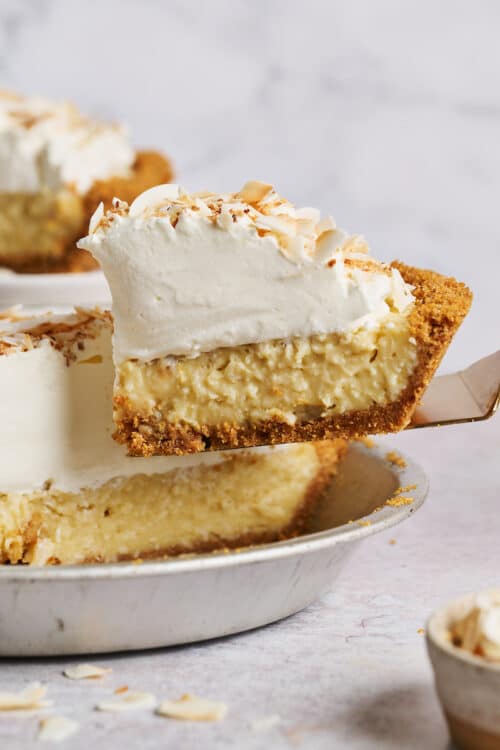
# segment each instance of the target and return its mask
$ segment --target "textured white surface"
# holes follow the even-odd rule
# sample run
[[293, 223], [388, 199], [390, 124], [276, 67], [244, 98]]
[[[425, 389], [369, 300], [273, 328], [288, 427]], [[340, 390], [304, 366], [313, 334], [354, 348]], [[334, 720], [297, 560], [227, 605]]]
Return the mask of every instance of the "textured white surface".
[[[251, 3], [226, 0], [158, 3], [153, 0], [86, 2], [0, 0], [0, 84], [53, 96], [72, 97], [87, 111], [128, 122], [137, 145], [159, 145], [173, 155], [180, 181], [191, 189], [235, 190], [249, 177], [273, 181], [281, 192], [302, 205], [317, 205], [342, 225], [367, 235], [377, 256], [388, 260], [396, 256], [467, 280], [477, 295], [473, 310], [451, 350], [445, 368], [461, 367], [498, 347], [498, 198], [500, 186], [498, 3], [488, 0], [471, 3], [392, 0], [294, 3], [278, 0]], [[446, 750], [448, 737], [434, 695], [422, 635], [416, 633], [433, 607], [460, 593], [498, 586], [500, 518], [500, 418], [489, 423], [404, 434], [389, 441], [421, 462], [432, 481], [428, 505], [400, 528], [364, 543], [334, 591], [308, 610], [276, 626], [214, 643], [145, 654], [100, 659], [97, 663], [113, 667], [113, 675], [91, 684], [69, 683], [60, 672], [71, 660], [3, 661], [0, 665], [0, 685], [16, 690], [34, 679], [48, 680], [56, 711], [77, 719], [83, 727], [71, 741], [71, 748], [199, 748], [357, 750], [380, 748]], [[188, 691], [229, 704], [227, 719], [216, 725], [192, 725], [160, 719], [147, 711], [124, 716], [95, 714], [91, 708], [122, 683], [170, 699]], [[0, 717], [0, 744], [9, 750], [29, 750], [36, 745], [37, 719]], [[283, 721], [267, 733], [252, 732], [251, 721], [276, 713]]]

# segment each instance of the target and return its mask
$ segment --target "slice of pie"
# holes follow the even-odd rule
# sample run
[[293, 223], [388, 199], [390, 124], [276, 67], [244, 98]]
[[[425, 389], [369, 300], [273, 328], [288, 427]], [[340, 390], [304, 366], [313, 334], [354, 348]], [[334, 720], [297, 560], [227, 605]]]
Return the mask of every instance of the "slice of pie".
[[174, 454], [339, 437], [350, 438], [404, 428], [454, 334], [470, 307], [471, 293], [463, 283], [397, 263], [388, 266], [372, 258], [363, 239], [340, 231], [331, 218], [321, 219], [316, 209], [296, 209], [269, 185], [252, 182], [236, 194], [186, 193], [173, 184], [155, 187], [138, 197], [130, 206], [118, 200], [107, 213], [100, 206], [90, 224], [90, 234], [78, 244], [93, 253], [101, 263], [111, 289], [115, 322], [114, 351], [115, 364], [114, 413], [117, 441], [127, 445], [130, 455]]
[[212, 550], [277, 540], [298, 534], [312, 512], [346, 447], [342, 440], [180, 457], [131, 458], [112, 438], [112, 407], [113, 367], [111, 353], [111, 320], [109, 314], [79, 310], [72, 314], [21, 319], [11, 315], [0, 320], [0, 475], [0, 562], [36, 564], [114, 561]]
[[134, 152], [125, 131], [121, 127], [92, 120], [84, 116], [70, 103], [57, 103], [34, 97], [29, 98], [6, 92], [0, 92], [0, 266], [21, 272], [66, 271], [89, 270], [98, 266], [91, 255], [76, 248], [76, 241], [87, 229], [89, 218], [101, 200], [108, 206], [114, 195], [119, 194], [131, 201], [146, 189], [160, 182], [168, 182], [172, 176], [171, 165], [161, 154], [154, 152]]

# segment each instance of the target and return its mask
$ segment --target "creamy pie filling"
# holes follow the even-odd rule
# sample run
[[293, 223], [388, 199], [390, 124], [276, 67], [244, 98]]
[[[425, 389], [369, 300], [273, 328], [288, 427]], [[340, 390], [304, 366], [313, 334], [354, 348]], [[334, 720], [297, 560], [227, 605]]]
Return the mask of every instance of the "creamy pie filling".
[[199, 427], [204, 425], [277, 419], [292, 424], [302, 421], [367, 408], [375, 404], [383, 405], [396, 400], [408, 383], [417, 360], [416, 343], [410, 333], [407, 315], [392, 312], [376, 327], [368, 327], [341, 334], [331, 334], [218, 349], [192, 358], [164, 358], [146, 362], [128, 360], [118, 365], [115, 387], [116, 405], [115, 418], [119, 420], [131, 414]]
[[27, 493], [0, 493], [0, 562], [24, 562], [34, 564], [82, 562], [88, 560], [107, 561], [201, 549], [215, 549], [225, 545], [270, 540], [285, 532], [291, 533], [306, 505], [317, 500], [323, 487], [320, 475], [322, 469], [329, 471], [336, 459], [334, 451], [324, 466], [313, 444], [309, 443], [253, 455], [244, 451], [215, 465], [193, 467], [150, 476], [143, 474], [116, 479], [96, 488], [87, 488], [75, 493], [48, 489]]

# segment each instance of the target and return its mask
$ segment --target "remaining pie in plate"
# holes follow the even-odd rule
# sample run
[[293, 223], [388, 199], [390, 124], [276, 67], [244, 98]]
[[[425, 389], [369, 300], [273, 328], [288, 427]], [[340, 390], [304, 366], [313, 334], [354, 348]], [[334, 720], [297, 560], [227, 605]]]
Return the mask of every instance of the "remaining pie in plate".
[[272, 541], [300, 533], [334, 471], [346, 444], [342, 440], [177, 457], [131, 458], [112, 438], [112, 408], [113, 366], [111, 354], [111, 317], [106, 313], [79, 310], [67, 315], [44, 315], [26, 320], [11, 314], [0, 320], [0, 424], [0, 562], [36, 564], [98, 562], [157, 557]]
[[130, 201], [150, 186], [171, 180], [172, 170], [168, 160], [157, 152], [135, 152], [125, 131], [118, 126], [93, 120], [81, 114], [72, 104], [52, 102], [38, 97], [24, 97], [8, 92], [0, 92], [0, 266], [21, 272], [68, 271], [90, 270], [98, 265], [90, 254], [76, 248], [76, 240], [85, 233], [91, 215], [100, 201], [110, 206], [111, 199], [118, 194]]
[[471, 303], [471, 293], [465, 285], [432, 272], [394, 263], [388, 266], [371, 257], [364, 239], [340, 231], [331, 218], [321, 219], [315, 208], [297, 209], [266, 184], [249, 182], [237, 194], [185, 193], [176, 184], [154, 187], [129, 204], [117, 200], [108, 212], [100, 206], [90, 222], [89, 235], [78, 244], [99, 259], [111, 289], [115, 322], [114, 353], [116, 376], [114, 391], [115, 437], [135, 456], [185, 454], [203, 451], [339, 437], [348, 438], [403, 429]]

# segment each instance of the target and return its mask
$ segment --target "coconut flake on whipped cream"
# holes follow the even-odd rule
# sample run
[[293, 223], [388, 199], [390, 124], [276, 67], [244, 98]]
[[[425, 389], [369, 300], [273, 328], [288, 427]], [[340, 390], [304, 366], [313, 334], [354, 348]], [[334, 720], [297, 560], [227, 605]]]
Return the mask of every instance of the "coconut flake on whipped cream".
[[130, 206], [116, 199], [110, 212], [99, 206], [90, 223], [89, 234], [77, 246], [90, 251], [100, 262], [112, 291], [115, 324], [114, 349], [115, 363], [131, 358], [143, 361], [166, 356], [194, 356], [213, 349], [279, 339], [347, 331], [361, 327], [375, 326], [391, 312], [407, 313], [413, 301], [411, 290], [398, 271], [371, 258], [365, 239], [339, 230], [331, 217], [321, 219], [317, 209], [298, 208], [278, 195], [271, 185], [250, 181], [237, 193], [218, 194], [205, 192], [189, 194], [176, 184], [161, 185], [142, 193]]
[[450, 630], [450, 636], [454, 645], [472, 654], [483, 657], [487, 661], [500, 663], [500, 590], [478, 595], [473, 605], [464, 617], [454, 623]]
[[84, 116], [72, 104], [65, 102], [55, 102], [39, 97], [25, 97], [8, 92], [0, 92], [0, 191], [8, 193], [36, 193], [45, 189], [58, 190], [72, 185], [80, 193], [85, 193], [96, 180], [117, 176], [127, 176], [135, 158], [135, 153], [130, 143], [126, 132], [121, 126], [100, 122]]

